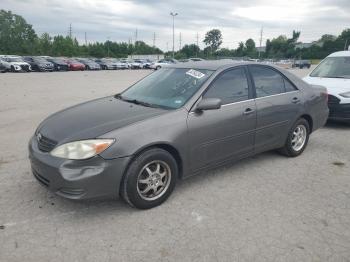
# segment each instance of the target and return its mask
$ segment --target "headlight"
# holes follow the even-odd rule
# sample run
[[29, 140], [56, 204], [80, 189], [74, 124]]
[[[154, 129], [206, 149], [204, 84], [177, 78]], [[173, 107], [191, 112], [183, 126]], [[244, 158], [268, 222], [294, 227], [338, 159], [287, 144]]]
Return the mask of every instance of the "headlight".
[[114, 139], [95, 139], [91, 140], [85, 140], [72, 142], [61, 145], [54, 149], [50, 154], [56, 157], [69, 159], [76, 160], [80, 160], [90, 158], [96, 155], [101, 153], [109, 147], [114, 141]]
[[345, 92], [347, 93], [338, 94], [341, 96], [346, 98], [350, 98], [350, 92]]

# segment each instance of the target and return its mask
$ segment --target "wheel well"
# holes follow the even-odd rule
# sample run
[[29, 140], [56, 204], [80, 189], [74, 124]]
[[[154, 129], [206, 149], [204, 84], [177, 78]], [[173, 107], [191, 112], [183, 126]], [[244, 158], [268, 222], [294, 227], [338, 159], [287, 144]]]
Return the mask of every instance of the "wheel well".
[[303, 118], [308, 121], [310, 128], [310, 134], [313, 130], [313, 121], [310, 115], [305, 114], [300, 117]]
[[137, 156], [150, 149], [155, 148], [160, 148], [166, 151], [172, 155], [176, 161], [178, 166], [179, 172], [178, 176], [179, 176], [180, 179], [182, 176], [183, 168], [183, 164], [182, 159], [177, 149], [174, 147], [168, 144], [153, 144], [137, 152], [133, 158], [130, 162]]

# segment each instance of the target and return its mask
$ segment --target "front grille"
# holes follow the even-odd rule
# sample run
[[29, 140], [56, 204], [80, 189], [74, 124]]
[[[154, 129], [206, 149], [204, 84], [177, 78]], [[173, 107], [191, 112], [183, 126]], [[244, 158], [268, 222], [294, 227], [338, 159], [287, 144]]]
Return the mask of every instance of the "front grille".
[[340, 101], [341, 100], [336, 97], [332, 95], [328, 95], [328, 104], [330, 105], [334, 105], [339, 104]]
[[42, 184], [47, 187], [49, 186], [50, 182], [49, 180], [42, 176], [37, 172], [33, 169], [32, 168], [32, 172], [35, 178]]
[[46, 137], [42, 135], [37, 135], [38, 146], [39, 150], [40, 150], [44, 152], [50, 152], [57, 144], [57, 142]]

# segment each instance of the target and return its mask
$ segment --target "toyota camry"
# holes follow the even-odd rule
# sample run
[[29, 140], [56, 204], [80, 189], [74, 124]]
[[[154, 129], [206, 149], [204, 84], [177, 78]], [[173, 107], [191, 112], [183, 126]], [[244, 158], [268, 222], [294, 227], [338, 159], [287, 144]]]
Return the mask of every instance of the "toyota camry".
[[120, 196], [132, 206], [142, 209], [152, 208], [164, 202], [174, 190], [177, 181], [202, 172], [207, 169], [216, 167], [269, 150], [276, 150], [289, 157], [295, 157], [301, 154], [307, 146], [310, 134], [324, 125], [328, 116], [327, 91], [324, 87], [311, 86], [287, 71], [273, 66], [250, 63], [217, 62], [206, 61], [182, 63], [167, 66], [154, 72], [119, 94], [98, 99], [74, 106], [51, 115], [39, 125], [29, 143], [29, 153], [32, 171], [36, 179], [50, 190], [63, 197], [71, 199], [85, 199]]

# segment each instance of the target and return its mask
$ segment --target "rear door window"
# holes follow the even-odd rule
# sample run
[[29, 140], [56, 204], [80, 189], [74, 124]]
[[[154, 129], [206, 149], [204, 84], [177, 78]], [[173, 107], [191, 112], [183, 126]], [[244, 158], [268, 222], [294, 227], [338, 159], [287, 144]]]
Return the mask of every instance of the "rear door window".
[[284, 83], [284, 79], [282, 75], [274, 70], [266, 67], [260, 66], [251, 66], [250, 69], [255, 85], [257, 98], [258, 97], [264, 97], [278, 94], [283, 93], [285, 92]]

